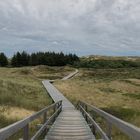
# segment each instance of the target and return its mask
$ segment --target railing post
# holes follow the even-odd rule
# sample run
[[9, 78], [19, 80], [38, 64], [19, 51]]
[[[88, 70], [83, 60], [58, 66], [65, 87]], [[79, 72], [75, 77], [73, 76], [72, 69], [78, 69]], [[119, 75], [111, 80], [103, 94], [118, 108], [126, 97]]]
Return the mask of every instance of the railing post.
[[[45, 112], [43, 116], [43, 124], [45, 124], [47, 120], [47, 112]], [[46, 129], [45, 128], [44, 132], [47, 133], [47, 126]]]
[[93, 124], [92, 123], [91, 129], [94, 136], [96, 136], [96, 130]]
[[112, 140], [111, 132], [112, 130], [112, 124], [111, 123], [107, 121], [107, 132], [106, 132], [109, 139]]
[[46, 122], [47, 118], [47, 112], [45, 112], [43, 116], [43, 124]]
[[[58, 107], [56, 107], [60, 105], [56, 104], [55, 103], [54, 109], [54, 113], [55, 113]], [[54, 118], [53, 123], [55, 121], [56, 117], [55, 115]]]
[[[92, 132], [95, 136], [96, 134], [96, 127], [95, 129], [94, 124], [92, 124], [92, 128], [91, 126]], [[95, 122], [95, 118], [94, 113], [95, 112], [91, 111], [91, 116]]]
[[[84, 109], [84, 106], [82, 102], [80, 104], [83, 109]], [[84, 116], [84, 112], [81, 108], [82, 115]]]
[[56, 105], [55, 103], [54, 110], [53, 110], [55, 114], [57, 105], [57, 103]]
[[81, 108], [80, 105], [81, 107], [81, 102], [79, 102], [79, 110], [81, 113]]
[[[85, 106], [85, 110], [88, 114], [88, 109], [86, 104]], [[86, 114], [85, 113], [85, 118], [88, 124], [88, 118]]]
[[77, 110], [79, 110], [79, 102], [78, 100], [77, 106]]
[[23, 140], [29, 140], [29, 124], [27, 124], [23, 129]]
[[62, 102], [61, 100], [59, 108], [60, 106], [61, 108], [60, 110], [59, 113], [62, 111]]

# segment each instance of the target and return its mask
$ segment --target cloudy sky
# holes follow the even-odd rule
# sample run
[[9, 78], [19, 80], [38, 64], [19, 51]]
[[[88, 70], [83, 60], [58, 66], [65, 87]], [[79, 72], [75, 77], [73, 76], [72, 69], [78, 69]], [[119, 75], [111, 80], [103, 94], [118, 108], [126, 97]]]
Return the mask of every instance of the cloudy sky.
[[3, 51], [9, 56], [15, 52], [25, 50], [29, 52], [44, 51], [62, 51], [66, 53], [72, 52], [81, 55], [97, 54], [104, 55], [140, 55], [140, 0], [0, 0], [0, 52]]

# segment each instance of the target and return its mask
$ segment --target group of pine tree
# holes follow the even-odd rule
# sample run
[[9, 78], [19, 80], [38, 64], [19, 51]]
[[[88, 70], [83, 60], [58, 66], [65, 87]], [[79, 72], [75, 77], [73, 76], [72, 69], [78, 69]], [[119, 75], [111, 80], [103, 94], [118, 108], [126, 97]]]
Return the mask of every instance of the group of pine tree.
[[79, 57], [77, 55], [73, 54], [65, 54], [62, 52], [58, 53], [52, 52], [40, 52], [29, 54], [27, 52], [23, 51], [24, 52], [18, 52], [14, 54], [12, 58], [11, 58], [9, 62], [8, 59], [4, 53], [0, 53], [0, 66], [3, 67], [9, 65], [13, 66], [14, 67], [31, 66], [41, 65], [56, 66], [63, 66], [68, 64], [72, 65], [75, 61], [79, 61]]
[[82, 68], [103, 68], [132, 68], [130, 67], [140, 68], [140, 61], [136, 61], [118, 60], [89, 60], [91, 61], [84, 59], [85, 60], [79, 59], [79, 57], [77, 55], [73, 54], [65, 54], [62, 52], [58, 53], [52, 52], [40, 52], [29, 54], [27, 52], [23, 51], [24, 52], [19, 52], [15, 53], [11, 59], [8, 59], [4, 53], [0, 53], [0, 67], [10, 66], [14, 67], [31, 66], [41, 65], [56, 66], [63, 66], [69, 64], [75, 66], [73, 67]]

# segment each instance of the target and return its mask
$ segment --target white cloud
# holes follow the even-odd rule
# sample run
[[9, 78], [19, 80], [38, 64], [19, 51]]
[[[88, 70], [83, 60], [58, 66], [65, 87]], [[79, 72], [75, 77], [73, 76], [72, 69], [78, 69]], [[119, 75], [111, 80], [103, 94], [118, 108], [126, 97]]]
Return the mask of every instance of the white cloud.
[[23, 49], [31, 51], [38, 50], [52, 50], [57, 51], [61, 49], [65, 52], [72, 51], [76, 52], [81, 55], [89, 53], [112, 54], [116, 53], [116, 55], [122, 54], [126, 54], [130, 55], [134, 55], [134, 52], [137, 52], [136, 55], [140, 55], [140, 38], [139, 40], [140, 32], [140, 0], [134, 0], [133, 1], [127, 0], [64, 0], [4, 0], [0, 0], [0, 51], [2, 51], [5, 47], [4, 51], [11, 52], [11, 47], [14, 51]]

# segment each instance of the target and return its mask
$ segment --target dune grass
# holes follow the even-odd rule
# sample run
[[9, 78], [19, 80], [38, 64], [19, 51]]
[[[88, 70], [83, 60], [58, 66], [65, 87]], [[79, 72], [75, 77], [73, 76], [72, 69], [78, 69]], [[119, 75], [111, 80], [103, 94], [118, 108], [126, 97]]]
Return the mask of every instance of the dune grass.
[[[97, 69], [80, 69], [78, 75], [72, 79], [65, 81], [59, 81], [55, 82], [55, 86], [70, 100], [76, 105], [76, 104], [78, 100], [82, 100], [98, 107], [118, 117], [139, 127], [140, 127], [140, 98], [139, 100], [140, 92], [140, 69], [101, 69], [103, 70]], [[113, 135], [115, 140], [119, 139], [124, 140], [128, 140], [128, 138], [123, 135], [119, 131], [115, 131]]]
[[[51, 104], [52, 104], [52, 100], [47, 93], [41, 82], [44, 79], [51, 79], [62, 78], [68, 74], [72, 71], [73, 71], [73, 68], [67, 67], [57, 67], [39, 66], [35, 66], [37, 67], [32, 67], [12, 68], [0, 68], [0, 128], [2, 128], [6, 126], [24, 118], [31, 115], [37, 111]], [[18, 135], [21, 136], [20, 133], [17, 135], [14, 136], [16, 137], [9, 139], [12, 140], [18, 139]], [[37, 128], [32, 128], [34, 126], [32, 126], [31, 125], [31, 129], [35, 129]]]
[[[52, 104], [52, 100], [47, 93], [46, 89], [43, 86], [41, 82], [44, 79], [51, 79], [62, 78], [68, 74], [72, 71], [73, 71], [73, 68], [67, 67], [51, 67], [45, 66], [41, 65], [43, 66], [30, 67], [14, 68], [0, 68], [0, 128], [2, 128], [33, 114], [34, 113], [39, 110], [51, 104]], [[38, 120], [33, 121], [30, 125], [30, 137], [37, 129], [37, 124], [43, 123], [42, 122], [43, 117], [38, 119]], [[17, 133], [8, 139], [11, 140], [17, 140], [22, 137], [22, 130]]]
[[[61, 81], [59, 80], [53, 84], [69, 99], [75, 104], [76, 104], [78, 100], [82, 100], [87, 102], [100, 108], [118, 117], [135, 125], [140, 127], [140, 102], [139, 98], [140, 92], [140, 69], [130, 69], [80, 69], [79, 74], [75, 77], [71, 79], [66, 81]], [[42, 85], [41, 82], [44, 79], [51, 79], [62, 78], [69, 73], [75, 69], [67, 67], [56, 67], [38, 66], [36, 67], [12, 68], [0, 68], [0, 128], [1, 128], [19, 120], [28, 116], [39, 110], [52, 103], [51, 99]], [[117, 131], [113, 132], [115, 140], [119, 139], [124, 140], [128, 139], [119, 132]], [[17, 136], [13, 138], [9, 140], [16, 140]], [[33, 132], [35, 128], [31, 126]], [[41, 121], [39, 120], [36, 122], [38, 123]], [[21, 133], [18, 135], [21, 136]]]

